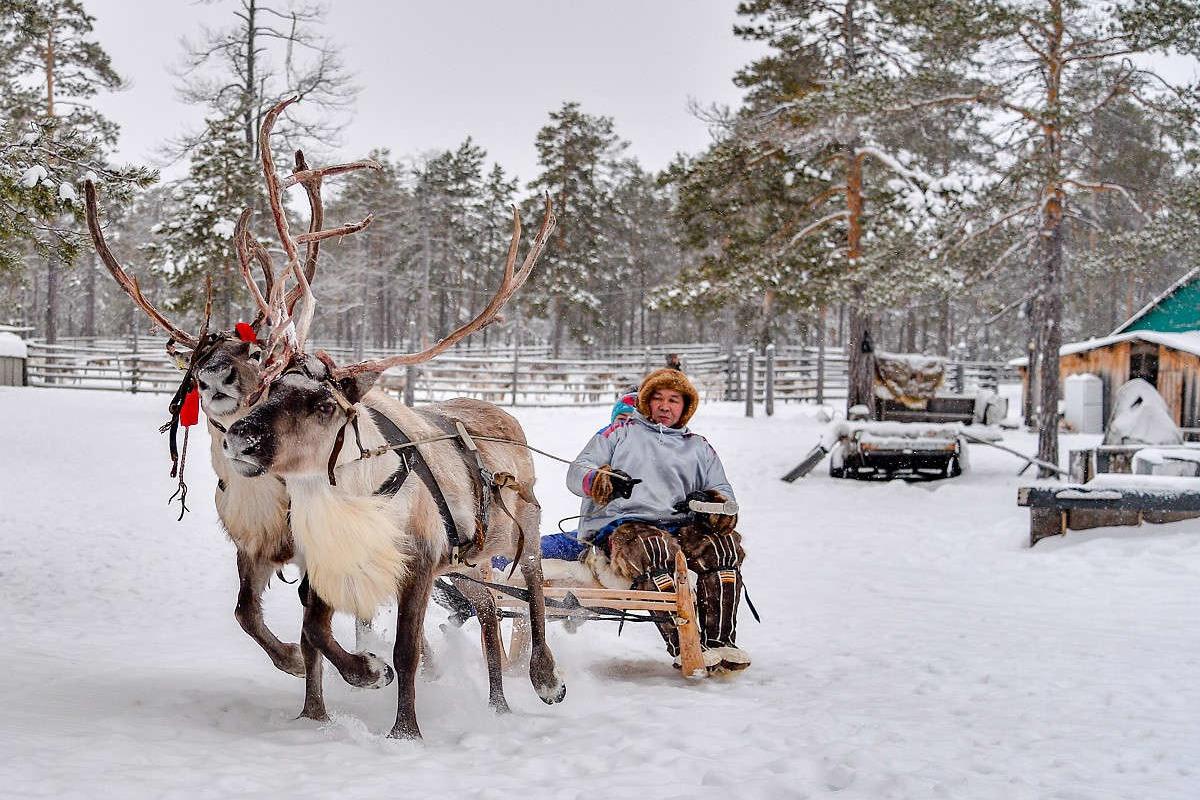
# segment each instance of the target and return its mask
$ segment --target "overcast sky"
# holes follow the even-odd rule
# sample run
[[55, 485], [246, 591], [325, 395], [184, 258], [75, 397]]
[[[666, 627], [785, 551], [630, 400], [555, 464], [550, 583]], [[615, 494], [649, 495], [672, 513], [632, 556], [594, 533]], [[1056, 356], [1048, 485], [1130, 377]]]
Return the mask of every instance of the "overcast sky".
[[[629, 151], [648, 169], [662, 169], [677, 151], [699, 152], [709, 141], [707, 127], [688, 112], [689, 97], [704, 103], [736, 103], [742, 94], [730, 81], [736, 70], [754, 58], [758, 46], [733, 37], [736, 0], [424, 0], [335, 0], [328, 5], [326, 32], [339, 46], [362, 91], [337, 153], [350, 159], [365, 155], [372, 147], [389, 147], [396, 156], [454, 147], [470, 135], [496, 160], [526, 183], [536, 174], [535, 134], [564, 100], [578, 100], [585, 112], [614, 117], [618, 134], [630, 143]], [[167, 139], [199, 124], [202, 111], [179, 103], [170, 68], [182, 59], [181, 36], [196, 37], [201, 24], [224, 26], [231, 24], [235, 0], [202, 3], [170, 0], [82, 0], [96, 20], [96, 37], [131, 86], [125, 91], [100, 97], [96, 105], [122, 127], [118, 160], [146, 162], [158, 159], [157, 148]], [[166, 168], [167, 177], [180, 173], [179, 166]]]

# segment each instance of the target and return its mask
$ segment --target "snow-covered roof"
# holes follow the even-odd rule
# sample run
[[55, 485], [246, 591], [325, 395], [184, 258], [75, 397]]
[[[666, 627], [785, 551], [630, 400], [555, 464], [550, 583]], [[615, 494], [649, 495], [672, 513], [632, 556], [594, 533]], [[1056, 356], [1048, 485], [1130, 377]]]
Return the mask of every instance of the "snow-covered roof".
[[1185, 285], [1189, 283], [1200, 274], [1200, 266], [1189, 271], [1127, 320], [1112, 331], [1113, 336], [1127, 330], [1130, 326], [1143, 317]]
[[0, 331], [0, 357], [6, 357], [27, 358], [27, 348], [25, 342], [14, 334], [10, 332]]
[[[1167, 333], [1153, 331], [1139, 330], [1130, 332], [1065, 344], [1060, 348], [1059, 355], [1063, 356], [1080, 353], [1126, 341], [1141, 341], [1165, 346], [1175, 350], [1200, 356], [1200, 330]], [[1009, 366], [1018, 367], [1027, 366], [1028, 360], [1026, 356], [1008, 361]]]

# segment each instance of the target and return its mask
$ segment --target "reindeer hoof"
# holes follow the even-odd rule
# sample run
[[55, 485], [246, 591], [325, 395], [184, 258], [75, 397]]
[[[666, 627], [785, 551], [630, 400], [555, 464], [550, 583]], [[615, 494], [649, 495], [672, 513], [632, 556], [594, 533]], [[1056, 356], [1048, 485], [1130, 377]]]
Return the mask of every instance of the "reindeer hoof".
[[375, 689], [386, 687], [394, 680], [395, 675], [392, 667], [372, 653], [367, 652], [360, 654], [364, 660], [365, 664], [363, 677], [357, 680], [347, 680], [354, 686], [358, 688]]
[[548, 686], [535, 686], [535, 690], [542, 701], [548, 705], [552, 705], [560, 702], [565, 698], [567, 690], [566, 685], [560, 680], [556, 679], [556, 681]]
[[387, 738], [405, 740], [414, 740], [418, 741], [423, 738], [419, 729], [416, 725], [410, 726], [404, 726], [397, 724], [389, 733]]
[[274, 661], [275, 666], [280, 670], [291, 675], [302, 678], [306, 676], [306, 671], [302, 654], [298, 645], [294, 644], [285, 645], [287, 656]]
[[510, 714], [511, 710], [505, 698], [501, 697], [495, 700], [491, 700], [489, 704], [497, 715], [503, 715]]
[[309, 719], [318, 722], [325, 722], [329, 721], [329, 717], [324, 707], [310, 709], [306, 706], [301, 712], [296, 719]]

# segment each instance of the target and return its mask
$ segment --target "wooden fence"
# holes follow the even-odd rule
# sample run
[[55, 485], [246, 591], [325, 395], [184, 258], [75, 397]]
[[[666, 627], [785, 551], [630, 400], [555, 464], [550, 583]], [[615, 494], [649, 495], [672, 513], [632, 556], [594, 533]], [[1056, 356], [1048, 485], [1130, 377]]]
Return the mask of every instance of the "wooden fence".
[[[637, 383], [646, 372], [663, 364], [665, 353], [680, 353], [686, 372], [706, 400], [726, 400], [765, 405], [770, 414], [776, 402], [844, 402], [847, 391], [847, 358], [840, 352], [790, 346], [754, 354], [744, 349], [731, 353], [714, 344], [688, 344], [610, 352], [602, 358], [573, 357], [552, 359], [546, 347], [457, 348], [431, 362], [412, 368], [391, 370], [382, 377], [381, 385], [412, 403], [431, 402], [457, 396], [468, 396], [510, 406], [606, 405]], [[26, 368], [29, 385], [173, 394], [182, 376], [154, 339], [137, 343], [136, 350], [130, 340], [62, 341], [54, 345], [30, 341]], [[950, 362], [946, 390], [960, 392], [996, 387], [999, 382], [1017, 379], [1010, 369], [1002, 363]], [[325, 347], [340, 363], [383, 354], [371, 351], [356, 355], [348, 348]]]

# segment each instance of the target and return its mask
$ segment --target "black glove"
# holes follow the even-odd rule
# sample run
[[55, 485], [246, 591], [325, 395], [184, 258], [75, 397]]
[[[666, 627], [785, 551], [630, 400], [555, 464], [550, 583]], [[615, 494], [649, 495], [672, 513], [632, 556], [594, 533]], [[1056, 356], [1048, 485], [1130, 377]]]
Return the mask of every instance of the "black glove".
[[708, 493], [704, 491], [693, 491], [687, 495], [684, 499], [675, 505], [673, 509], [676, 513], [683, 514], [687, 514], [692, 513], [688, 503], [694, 500], [702, 502], [710, 502], [710, 497]]
[[620, 470], [610, 470], [609, 478], [612, 486], [612, 497], [626, 499], [630, 498], [635, 485], [642, 482], [642, 479], [631, 478], [628, 474]]

